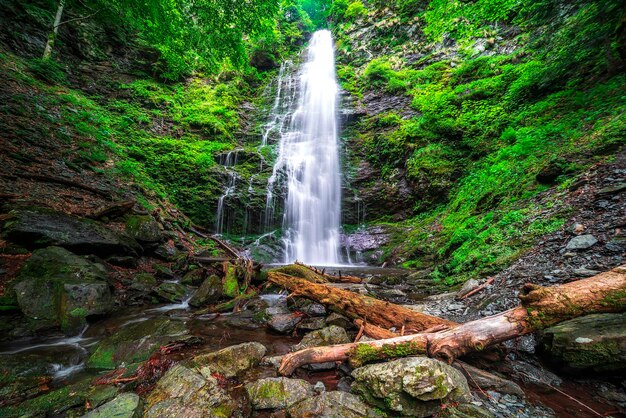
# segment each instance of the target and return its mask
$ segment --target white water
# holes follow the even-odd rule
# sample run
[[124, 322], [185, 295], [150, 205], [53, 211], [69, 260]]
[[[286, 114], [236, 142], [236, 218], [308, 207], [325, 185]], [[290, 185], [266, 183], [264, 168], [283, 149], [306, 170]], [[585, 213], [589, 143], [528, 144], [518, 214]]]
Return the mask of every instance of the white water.
[[228, 177], [222, 196], [219, 197], [217, 211], [215, 229], [217, 234], [225, 233], [228, 226], [228, 219], [225, 219], [225, 200], [235, 192], [236, 184], [238, 178], [237, 173], [234, 168], [238, 162], [238, 156], [240, 149], [236, 149], [227, 153], [226, 156], [221, 159], [220, 163], [224, 168]]
[[[296, 111], [283, 113], [290, 116], [289, 130], [283, 132], [284, 120], [274, 118], [269, 122], [270, 127], [278, 126], [280, 138], [277, 161], [268, 185], [268, 207], [266, 215], [272, 216], [273, 200], [272, 190], [278, 173], [285, 172], [287, 192], [283, 222], [285, 253], [285, 264], [296, 260], [315, 265], [336, 265], [341, 263], [339, 238], [341, 193], [340, 186], [340, 168], [338, 152], [337, 117], [338, 86], [335, 77], [333, 42], [329, 31], [323, 30], [314, 33], [307, 50], [307, 59], [298, 75], [299, 83], [297, 90], [290, 85], [291, 77], [286, 77], [281, 66], [277, 96], [274, 108], [279, 108], [284, 88], [289, 99], [295, 90], [299, 93], [297, 108], [287, 101], [287, 105]], [[267, 144], [267, 135], [264, 135], [263, 143]]]

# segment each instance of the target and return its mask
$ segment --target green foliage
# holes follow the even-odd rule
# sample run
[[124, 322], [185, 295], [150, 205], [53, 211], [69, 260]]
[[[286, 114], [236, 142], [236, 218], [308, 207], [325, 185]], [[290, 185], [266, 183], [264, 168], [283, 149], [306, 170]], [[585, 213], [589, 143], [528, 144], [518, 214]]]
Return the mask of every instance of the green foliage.
[[52, 84], [64, 84], [68, 81], [64, 70], [59, 63], [51, 59], [46, 59], [36, 58], [28, 61], [28, 69], [38, 78]]
[[344, 13], [344, 18], [351, 21], [361, 18], [367, 15], [367, 10], [361, 0], [357, 0], [350, 3]]

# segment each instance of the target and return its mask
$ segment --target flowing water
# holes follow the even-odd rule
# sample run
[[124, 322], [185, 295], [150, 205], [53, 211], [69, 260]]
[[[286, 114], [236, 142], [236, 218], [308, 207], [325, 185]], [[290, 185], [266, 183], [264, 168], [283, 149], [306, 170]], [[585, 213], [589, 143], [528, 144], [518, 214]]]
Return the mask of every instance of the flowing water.
[[[279, 175], [285, 175], [286, 193], [283, 221], [283, 240], [285, 247], [284, 263], [288, 263], [297, 260], [314, 265], [336, 265], [341, 263], [340, 250], [340, 167], [338, 151], [338, 130], [337, 115], [338, 87], [335, 76], [333, 40], [329, 31], [323, 30], [314, 33], [306, 52], [307, 57], [298, 75], [298, 101], [286, 102], [290, 110], [282, 113], [290, 119], [289, 129], [282, 131], [286, 120], [274, 117], [269, 122], [269, 127], [280, 126], [278, 156], [268, 187], [268, 200], [266, 217], [273, 217], [273, 187]], [[293, 97], [294, 88], [290, 77], [285, 76], [285, 71], [282, 66], [274, 108], [286, 107], [282, 99]], [[268, 136], [264, 135], [264, 145]]]
[[226, 219], [225, 204], [225, 200], [235, 192], [236, 184], [238, 178], [236, 170], [234, 168], [237, 164], [238, 160], [238, 156], [240, 149], [236, 149], [221, 157], [219, 162], [224, 168], [228, 177], [224, 190], [218, 201], [215, 229], [217, 234], [220, 234], [227, 231], [228, 225], [228, 219]]

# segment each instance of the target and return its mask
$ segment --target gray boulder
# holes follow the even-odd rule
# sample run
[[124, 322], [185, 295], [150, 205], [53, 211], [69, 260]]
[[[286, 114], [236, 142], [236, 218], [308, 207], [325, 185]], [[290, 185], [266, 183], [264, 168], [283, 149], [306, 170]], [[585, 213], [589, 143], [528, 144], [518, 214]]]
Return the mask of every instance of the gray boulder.
[[580, 235], [573, 238], [569, 241], [566, 247], [566, 250], [584, 250], [589, 248], [596, 244], [598, 241], [593, 235], [589, 234]]
[[154, 244], [163, 241], [163, 235], [159, 225], [152, 216], [146, 215], [133, 215], [128, 217], [125, 227], [127, 235], [133, 238], [140, 243], [145, 244]]
[[187, 292], [187, 288], [183, 285], [178, 283], [172, 282], [166, 282], [159, 285], [154, 291], [159, 298], [164, 301], [169, 302], [181, 302], [184, 298]]
[[271, 329], [275, 331], [280, 333], [287, 334], [291, 333], [302, 319], [301, 315], [290, 313], [283, 314], [278, 314], [271, 317], [267, 324]]
[[344, 328], [333, 325], [319, 330], [317, 330], [309, 333], [304, 336], [300, 343], [294, 346], [292, 350], [297, 351], [306, 348], [318, 346], [324, 346], [347, 343], [351, 342]]
[[121, 235], [99, 222], [90, 219], [82, 218], [44, 208], [17, 209], [10, 213], [11, 217], [4, 225], [4, 235], [10, 240], [31, 249], [52, 246], [58, 246], [66, 248], [78, 254], [94, 254], [103, 256], [114, 255], [135, 254], [141, 251], [141, 248], [134, 239]]
[[577, 370], [588, 369], [600, 372], [614, 372], [626, 370], [626, 313], [619, 314], [594, 314], [569, 320], [544, 330], [540, 342], [540, 348], [554, 361], [561, 364], [567, 368]]
[[283, 377], [277, 378], [266, 378], [245, 385], [245, 388], [254, 409], [271, 409], [286, 408], [304, 399], [314, 396], [314, 392], [311, 384], [301, 379], [291, 379]]
[[362, 396], [365, 401], [389, 412], [394, 415], [422, 417], [427, 417], [438, 411], [441, 403], [458, 402], [467, 402], [472, 399], [466, 379], [459, 371], [440, 361], [424, 357], [411, 357], [391, 361], [384, 363], [367, 365], [354, 370], [351, 375], [356, 379], [352, 386], [352, 391]]

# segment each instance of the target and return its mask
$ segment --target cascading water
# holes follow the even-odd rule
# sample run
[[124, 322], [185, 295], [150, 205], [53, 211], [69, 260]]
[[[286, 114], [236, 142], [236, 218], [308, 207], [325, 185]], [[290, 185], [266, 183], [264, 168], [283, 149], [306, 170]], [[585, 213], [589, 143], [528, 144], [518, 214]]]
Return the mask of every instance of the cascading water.
[[217, 208], [215, 229], [218, 234], [224, 232], [227, 225], [225, 221], [225, 200], [234, 193], [237, 179], [237, 172], [233, 169], [237, 165], [238, 159], [239, 149], [234, 149], [236, 150], [228, 152], [225, 156], [220, 159], [220, 163], [225, 169], [228, 175], [228, 179], [222, 195], [219, 199]]
[[[307, 51], [307, 58], [299, 74], [298, 98], [296, 110], [286, 113], [291, 115], [289, 129], [281, 133], [277, 160], [268, 185], [268, 212], [272, 202], [272, 189], [278, 173], [283, 171], [286, 177], [287, 194], [284, 210], [283, 224], [286, 262], [300, 261], [316, 265], [340, 265], [340, 203], [341, 199], [337, 128], [337, 113], [338, 87], [335, 77], [333, 42], [329, 30], [314, 32]], [[278, 101], [281, 93], [279, 83]]]

